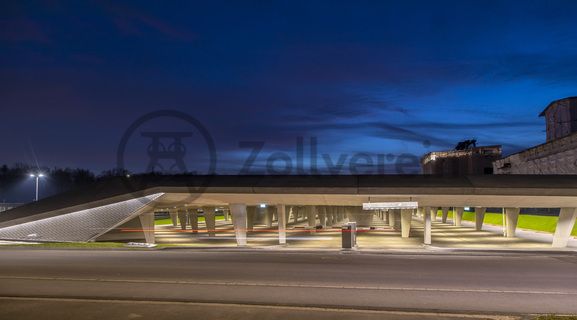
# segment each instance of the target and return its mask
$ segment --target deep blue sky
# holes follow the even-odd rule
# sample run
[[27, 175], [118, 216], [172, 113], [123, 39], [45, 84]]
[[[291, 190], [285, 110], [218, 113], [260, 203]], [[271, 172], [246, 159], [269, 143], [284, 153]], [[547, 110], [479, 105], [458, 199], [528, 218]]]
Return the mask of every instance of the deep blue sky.
[[[551, 100], [577, 95], [577, 1], [204, 1], [199, 3], [180, 1], [2, 1], [0, 5], [0, 163], [28, 162], [53, 167], [84, 167], [99, 172], [116, 166], [116, 150], [123, 133], [132, 122], [144, 114], [164, 108], [184, 111], [201, 121], [214, 138], [218, 154], [218, 172], [233, 173], [240, 169], [250, 150], [238, 146], [239, 141], [265, 141], [265, 146], [256, 163], [261, 166], [272, 152], [286, 152], [294, 157], [297, 136], [317, 137], [319, 153], [329, 153], [336, 163], [339, 154], [362, 152], [389, 154], [389, 160], [405, 152], [419, 157], [425, 152], [453, 147], [460, 139], [477, 138], [480, 144], [503, 144], [506, 154], [544, 142], [544, 121], [537, 115]], [[147, 156], [138, 145], [127, 151], [134, 162]], [[166, 121], [157, 127], [165, 131], [172, 126]], [[145, 165], [132, 163], [134, 172]]]

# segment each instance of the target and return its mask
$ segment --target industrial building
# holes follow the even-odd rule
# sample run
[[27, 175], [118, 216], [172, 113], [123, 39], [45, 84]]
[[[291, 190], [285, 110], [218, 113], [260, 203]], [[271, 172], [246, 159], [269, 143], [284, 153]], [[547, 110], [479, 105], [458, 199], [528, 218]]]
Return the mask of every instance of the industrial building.
[[431, 175], [455, 176], [493, 174], [493, 162], [501, 157], [502, 150], [500, 145], [493, 146], [469, 147], [462, 149], [458, 149], [445, 151], [431, 152], [424, 155], [421, 159], [421, 166], [423, 174]]
[[502, 159], [495, 161], [493, 165], [495, 174], [577, 174], [577, 97], [570, 97], [551, 102], [540, 114], [540, 117], [545, 117], [546, 127], [546, 142], [542, 144], [514, 154]]

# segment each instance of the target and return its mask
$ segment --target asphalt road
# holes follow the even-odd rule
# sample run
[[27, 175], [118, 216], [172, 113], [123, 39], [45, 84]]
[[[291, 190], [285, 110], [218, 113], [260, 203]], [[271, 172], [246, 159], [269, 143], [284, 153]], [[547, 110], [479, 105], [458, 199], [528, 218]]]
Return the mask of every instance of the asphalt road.
[[[505, 254], [499, 255], [438, 255], [375, 254], [326, 252], [322, 253], [231, 251], [210, 252], [186, 250], [137, 251], [38, 250], [10, 250], [0, 250], [0, 297], [33, 297], [50, 299], [0, 299], [0, 318], [9, 314], [14, 320], [18, 310], [51, 310], [50, 304], [61, 306], [83, 303], [93, 305], [95, 310], [103, 310], [101, 304], [113, 303], [119, 308], [126, 303], [125, 313], [144, 301], [169, 304], [175, 308], [201, 308], [212, 310], [209, 303], [219, 303], [228, 305], [217, 310], [229, 308], [262, 308], [248, 305], [273, 306], [276, 311], [300, 307], [328, 308], [323, 310], [347, 308], [369, 310], [379, 310], [505, 314], [549, 313], [577, 314], [577, 256], [573, 254], [555, 255]], [[403, 314], [394, 313], [401, 319]]]

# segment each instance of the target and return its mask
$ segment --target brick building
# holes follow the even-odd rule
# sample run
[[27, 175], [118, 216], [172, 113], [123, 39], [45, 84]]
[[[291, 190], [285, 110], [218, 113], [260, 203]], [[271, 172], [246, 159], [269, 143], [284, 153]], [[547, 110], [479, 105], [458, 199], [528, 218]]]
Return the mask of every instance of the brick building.
[[546, 121], [546, 126], [547, 138], [545, 143], [511, 155], [505, 158], [495, 161], [493, 165], [495, 174], [577, 174], [577, 97], [570, 97], [554, 101], [548, 105], [540, 115], [545, 117]]

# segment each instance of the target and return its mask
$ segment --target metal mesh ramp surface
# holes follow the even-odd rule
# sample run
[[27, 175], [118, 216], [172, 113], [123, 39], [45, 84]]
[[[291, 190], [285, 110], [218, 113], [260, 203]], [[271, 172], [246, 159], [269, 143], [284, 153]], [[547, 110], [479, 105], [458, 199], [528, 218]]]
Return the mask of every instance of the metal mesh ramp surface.
[[159, 197], [164, 193], [158, 193], [152, 195], [128, 200], [116, 203], [70, 213], [7, 227], [0, 229], [0, 239], [5, 240], [37, 241], [56, 242], [86, 242], [99, 235], [104, 233], [130, 218], [137, 213], [141, 209]]

